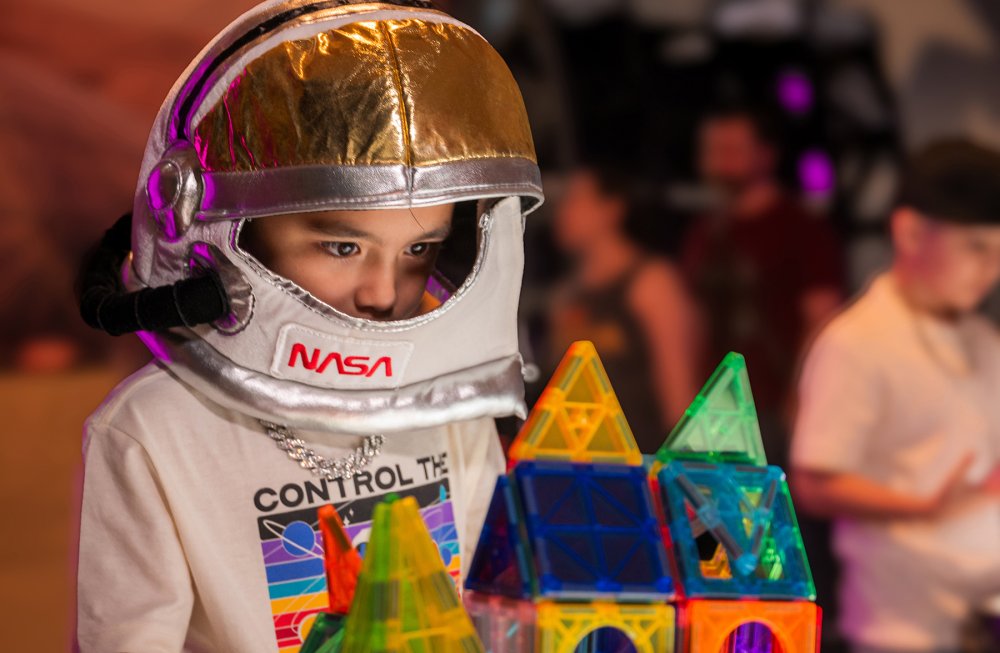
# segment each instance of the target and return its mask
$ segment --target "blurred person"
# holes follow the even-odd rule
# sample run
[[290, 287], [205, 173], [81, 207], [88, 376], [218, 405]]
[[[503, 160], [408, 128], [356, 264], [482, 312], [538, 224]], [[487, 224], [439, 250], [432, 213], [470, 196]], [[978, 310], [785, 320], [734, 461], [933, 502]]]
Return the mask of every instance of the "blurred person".
[[983, 600], [1000, 593], [1000, 405], [994, 396], [1000, 384], [1000, 338], [992, 325], [973, 311], [1000, 278], [1000, 154], [961, 140], [932, 145], [914, 156], [905, 175], [899, 203], [891, 218], [893, 264], [819, 334], [808, 354], [799, 387], [799, 410], [792, 447], [792, 487], [802, 511], [834, 519], [834, 547], [843, 567], [840, 591], [840, 628], [856, 652], [940, 653], [960, 650], [961, 627]]
[[695, 221], [681, 246], [684, 272], [706, 317], [708, 337], [705, 377], [729, 350], [742, 353], [747, 359], [769, 459], [779, 465], [785, 458], [788, 403], [798, 356], [808, 337], [833, 314], [842, 300], [842, 250], [835, 235], [823, 218], [807, 211], [779, 180], [779, 148], [768, 116], [752, 106], [723, 106], [710, 111], [701, 122], [697, 142], [698, 172], [719, 198], [719, 209]]
[[572, 259], [572, 271], [556, 292], [551, 305], [550, 367], [554, 365], [573, 341], [582, 339], [593, 340], [642, 452], [654, 453], [697, 392], [695, 354], [696, 315], [676, 267], [662, 257], [649, 252], [629, 235], [626, 223], [636, 210], [627, 176], [609, 167], [591, 166], [576, 170], [570, 178], [564, 196], [555, 213], [554, 235], [557, 246]]

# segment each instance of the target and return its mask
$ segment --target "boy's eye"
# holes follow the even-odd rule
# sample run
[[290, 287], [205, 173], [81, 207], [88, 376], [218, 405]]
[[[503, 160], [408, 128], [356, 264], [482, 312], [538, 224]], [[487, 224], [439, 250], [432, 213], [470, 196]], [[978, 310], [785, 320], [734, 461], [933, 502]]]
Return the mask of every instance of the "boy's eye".
[[347, 257], [352, 256], [360, 252], [360, 248], [357, 243], [347, 242], [329, 242], [323, 244], [325, 249], [331, 254], [336, 257]]
[[410, 255], [417, 256], [426, 256], [432, 252], [433, 250], [439, 243], [424, 242], [426, 243], [417, 243], [410, 246], [408, 251]]

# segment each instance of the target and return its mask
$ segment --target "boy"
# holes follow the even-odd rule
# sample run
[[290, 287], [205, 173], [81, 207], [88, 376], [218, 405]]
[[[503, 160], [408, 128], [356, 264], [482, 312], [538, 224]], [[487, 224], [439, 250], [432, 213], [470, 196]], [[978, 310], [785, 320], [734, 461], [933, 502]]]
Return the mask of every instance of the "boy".
[[808, 356], [801, 379], [799, 412], [792, 448], [793, 487], [802, 510], [834, 518], [834, 547], [843, 564], [841, 584], [841, 630], [856, 651], [942, 652], [959, 650], [961, 626], [977, 606], [1000, 589], [1000, 408], [994, 396], [1000, 381], [1000, 343], [995, 328], [973, 312], [1000, 277], [1000, 154], [960, 141], [935, 144], [915, 156], [905, 175], [900, 203], [890, 220], [894, 257], [890, 270], [875, 279], [865, 293], [821, 331]]
[[[539, 177], [520, 95], [505, 65], [476, 32], [443, 14], [420, 7], [291, 1], [262, 4], [228, 27], [195, 61], [171, 92], [153, 128], [140, 174], [126, 275], [131, 295], [100, 299], [93, 321], [116, 333], [133, 317], [157, 361], [123, 383], [87, 423], [79, 571], [78, 640], [83, 651], [296, 651], [326, 599], [316, 507], [333, 502], [362, 551], [373, 506], [388, 493], [415, 496], [448, 568], [458, 580], [469, 561], [496, 477], [505, 467], [491, 417], [524, 413], [515, 320], [522, 266], [522, 215], [541, 200]], [[222, 313], [198, 320], [190, 283], [216, 279], [225, 298]], [[120, 300], [130, 302], [131, 315], [105, 310]], [[455, 244], [462, 232], [473, 236], [467, 249]]]

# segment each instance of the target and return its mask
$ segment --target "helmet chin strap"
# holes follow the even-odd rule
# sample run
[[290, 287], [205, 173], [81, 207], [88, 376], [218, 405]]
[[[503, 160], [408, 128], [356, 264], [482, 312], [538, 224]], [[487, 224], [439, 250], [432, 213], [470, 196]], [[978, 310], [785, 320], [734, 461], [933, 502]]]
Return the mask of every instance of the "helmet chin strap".
[[231, 309], [230, 302], [218, 274], [212, 270], [205, 270], [201, 276], [181, 280], [173, 284], [131, 292], [126, 292], [120, 277], [121, 267], [129, 254], [132, 214], [128, 212], [106, 231], [94, 253], [85, 264], [80, 276], [79, 295], [80, 313], [86, 324], [114, 336], [141, 331], [159, 331], [182, 326], [190, 327], [215, 321], [229, 314]]

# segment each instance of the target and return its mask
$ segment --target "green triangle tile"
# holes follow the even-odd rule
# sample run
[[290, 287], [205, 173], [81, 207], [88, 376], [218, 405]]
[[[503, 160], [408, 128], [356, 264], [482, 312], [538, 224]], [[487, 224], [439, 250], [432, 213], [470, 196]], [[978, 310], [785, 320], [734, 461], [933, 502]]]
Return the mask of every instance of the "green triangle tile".
[[299, 653], [338, 653], [343, 639], [343, 616], [327, 613], [319, 612]]
[[461, 605], [454, 582], [446, 570], [438, 549], [427, 530], [413, 496], [376, 506], [371, 533], [353, 601], [344, 629], [341, 653], [482, 653], [483, 649], [472, 624]]
[[718, 462], [740, 463], [761, 466], [767, 465], [757, 414], [753, 399], [744, 357], [735, 353], [729, 353], [706, 383], [657, 453], [657, 458], [662, 464], [674, 459], [696, 459]]

